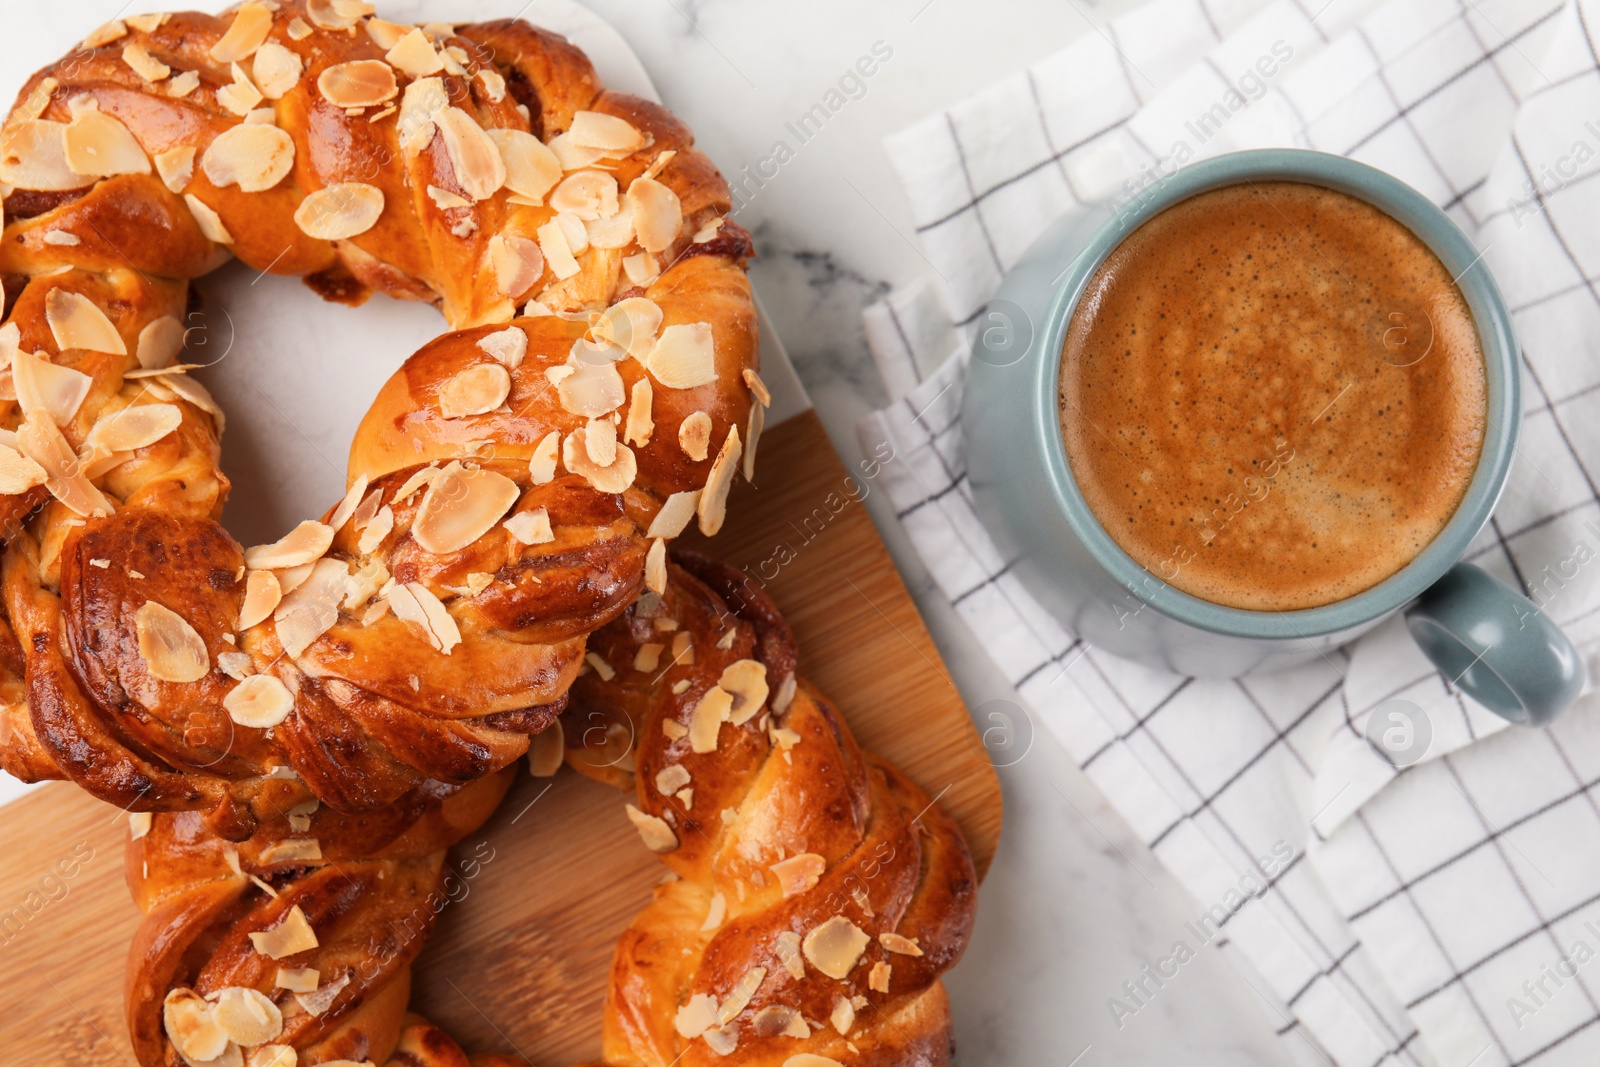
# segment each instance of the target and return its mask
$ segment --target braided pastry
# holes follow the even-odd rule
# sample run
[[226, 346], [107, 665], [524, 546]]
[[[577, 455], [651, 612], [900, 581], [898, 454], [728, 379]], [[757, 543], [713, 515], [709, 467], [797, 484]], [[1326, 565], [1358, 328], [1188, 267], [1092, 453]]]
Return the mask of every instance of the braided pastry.
[[236, 845], [218, 838], [194, 812], [137, 816], [128, 849], [128, 880], [143, 916], [129, 956], [126, 1003], [133, 1050], [140, 1065], [203, 1064], [225, 1067], [294, 1067], [297, 1063], [386, 1062], [407, 1067], [465, 1067], [465, 1058], [442, 1034], [407, 1013], [411, 965], [443, 907], [494, 852], [481, 841], [456, 871], [445, 866], [445, 850], [481, 826], [501, 800], [515, 771], [508, 769], [462, 787], [430, 785], [380, 813], [348, 816], [312, 802], [259, 826], [256, 835]]
[[[724, 1064], [825, 1067], [838, 1064], [913, 1067], [948, 1064], [951, 1047], [950, 1009], [940, 977], [963, 953], [973, 922], [977, 882], [970, 855], [955, 822], [895, 767], [859, 750], [837, 710], [812, 686], [796, 679], [794, 636], [770, 599], [734, 568], [683, 552], [672, 567], [665, 595], [648, 594], [591, 640], [593, 671], [579, 679], [563, 719], [568, 759], [578, 770], [634, 789], [628, 815], [674, 875], [618, 942], [605, 1014], [603, 1049], [607, 1063], [655, 1067]], [[625, 754], [617, 750], [617, 738], [633, 738]]]
[[[664, 588], [665, 542], [693, 521], [715, 533], [741, 456], [748, 476], [765, 393], [756, 372], [756, 325], [746, 277], [749, 235], [726, 218], [729, 189], [680, 123], [655, 104], [604, 90], [584, 55], [562, 39], [515, 21], [415, 29], [383, 21], [357, 0], [252, 0], [223, 15], [129, 16], [29, 80], [0, 137], [5, 325], [0, 328], [0, 514], [9, 542], [0, 574], [8, 631], [0, 636], [0, 765], [25, 780], [67, 777], [104, 800], [139, 811], [204, 810], [219, 833], [242, 840], [271, 815], [313, 796], [346, 812], [382, 808], [430, 781], [464, 783], [511, 764], [563, 705], [590, 632], [614, 617], [646, 586]], [[383, 388], [352, 443], [346, 499], [273, 545], [243, 550], [216, 521], [229, 486], [217, 463], [223, 413], [179, 359], [189, 283], [232, 255], [259, 270], [300, 276], [326, 298], [357, 303], [373, 292], [436, 303], [453, 329], [414, 354]]]

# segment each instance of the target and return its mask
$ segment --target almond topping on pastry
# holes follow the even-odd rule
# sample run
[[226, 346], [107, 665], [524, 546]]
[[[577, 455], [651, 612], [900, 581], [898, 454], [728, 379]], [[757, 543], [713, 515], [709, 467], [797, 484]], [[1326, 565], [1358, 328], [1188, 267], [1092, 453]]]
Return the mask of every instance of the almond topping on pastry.
[[632, 386], [625, 430], [625, 440], [630, 444], [643, 447], [648, 445], [654, 429], [652, 414], [653, 390], [648, 377], [642, 377]]
[[175, 363], [184, 346], [185, 330], [181, 322], [173, 316], [163, 316], [145, 325], [140, 332], [136, 344], [136, 357], [142, 369], [158, 369], [170, 367]]
[[553, 542], [555, 538], [546, 507], [540, 507], [516, 514], [507, 519], [503, 524], [512, 537], [522, 544], [533, 545]]
[[382, 190], [368, 184], [351, 182], [332, 185], [311, 193], [301, 202], [294, 215], [295, 222], [306, 235], [320, 240], [344, 240], [369, 231], [378, 221], [384, 211], [385, 199]]
[[245, 549], [243, 562], [251, 569], [283, 569], [310, 563], [322, 557], [331, 545], [334, 533], [333, 529], [323, 523], [312, 520], [304, 520], [277, 542]]
[[553, 430], [544, 436], [535, 448], [529, 462], [530, 478], [534, 485], [546, 484], [554, 479], [560, 445], [560, 434]]
[[775, 939], [774, 946], [775, 953], [787, 972], [797, 981], [805, 979], [805, 972], [800, 935], [788, 930], [779, 933]]
[[294, 992], [311, 992], [316, 989], [319, 981], [319, 972], [314, 968], [291, 968], [281, 967], [276, 970], [275, 986]]
[[689, 772], [679, 764], [672, 764], [658, 772], [655, 779], [655, 785], [658, 791], [664, 795], [673, 795], [688, 785], [691, 780]]
[[[517, 500], [521, 491], [513, 480], [494, 471], [465, 469], [457, 462], [451, 462], [427, 489], [412, 526], [412, 536], [425, 551], [439, 555], [457, 552], [472, 544], [496, 525]], [[504, 375], [505, 371], [497, 365], [484, 365]]]
[[562, 170], [560, 162], [552, 151], [536, 137], [524, 131], [500, 129], [486, 131], [499, 151], [506, 170], [505, 186], [515, 194], [528, 200], [536, 207], [562, 178]]
[[78, 174], [68, 164], [63, 137], [66, 128], [65, 124], [43, 120], [27, 120], [14, 123], [0, 132], [0, 181], [22, 189], [42, 191], [60, 191], [81, 188], [93, 183], [95, 176]]
[[680, 447], [688, 458], [696, 462], [704, 461], [709, 453], [710, 439], [713, 427], [709, 414], [703, 411], [696, 411], [684, 419], [679, 428], [678, 436]]
[[236, 185], [245, 193], [261, 192], [277, 186], [292, 170], [295, 156], [294, 142], [289, 133], [275, 126], [247, 123], [230, 128], [213, 141], [201, 159], [201, 168], [211, 182], [218, 187]]
[[824, 974], [835, 979], [843, 979], [858, 962], [863, 951], [870, 941], [870, 937], [846, 918], [835, 916], [816, 927], [805, 937], [802, 946], [805, 957]]
[[281, 1034], [283, 1027], [282, 1015], [275, 1003], [256, 989], [236, 986], [222, 989], [217, 995], [212, 1013], [217, 1024], [232, 1041], [244, 1047], [254, 1047], [274, 1040]]
[[276, 960], [318, 947], [319, 942], [308, 920], [299, 906], [295, 904], [277, 925], [264, 931], [252, 932], [247, 935], [256, 951]]
[[887, 951], [921, 958], [924, 954], [920, 947], [914, 939], [910, 939], [896, 933], [884, 932], [879, 935], [879, 941]]
[[801, 853], [770, 865], [769, 868], [777, 878], [783, 897], [793, 896], [815, 887], [827, 864], [822, 856], [814, 853]]
[[393, 67], [381, 60], [355, 60], [329, 66], [319, 75], [317, 83], [319, 92], [330, 103], [342, 108], [360, 108], [384, 103], [398, 95], [399, 90]]
[[679, 845], [676, 835], [672, 829], [664, 820], [641, 811], [632, 804], [628, 804], [626, 810], [629, 819], [639, 832], [647, 848], [658, 854], [675, 850]]
[[456, 107], [445, 107], [432, 118], [443, 137], [459, 186], [474, 200], [487, 200], [506, 183], [507, 169], [496, 144], [468, 113]]
[[687, 389], [711, 383], [717, 379], [713, 333], [709, 323], [674, 324], [665, 328], [644, 361], [651, 375], [664, 386], [673, 389]]
[[719, 531], [725, 518], [727, 498], [737, 469], [741, 450], [738, 427], [730, 428], [729, 434], [715, 460], [698, 504], [699, 528], [704, 535], [713, 536]]
[[678, 237], [683, 223], [682, 208], [677, 194], [669, 187], [653, 179], [641, 177], [630, 183], [627, 192], [627, 202], [632, 209], [634, 225], [640, 246], [650, 253], [660, 253], [669, 249]]
[[169, 191], [179, 193], [187, 186], [193, 176], [196, 151], [195, 147], [185, 146], [167, 150], [153, 157], [158, 174]]
[[843, 1036], [847, 1035], [853, 1026], [855, 1019], [855, 1009], [850, 999], [842, 996], [835, 1000], [829, 1020], [836, 1032]]
[[275, 726], [282, 722], [293, 709], [294, 701], [286, 686], [275, 675], [257, 674], [246, 678], [223, 699], [223, 706], [233, 721], [244, 726], [263, 729]]
[[139, 143], [125, 125], [113, 117], [96, 110], [85, 109], [79, 112], [63, 133], [66, 164], [77, 174], [96, 177], [107, 177], [122, 174], [146, 174], [151, 172], [151, 163]]
[[46, 295], [46, 319], [59, 350], [78, 349], [120, 355], [128, 355], [125, 343], [107, 315], [88, 297], [82, 294], [55, 287]]
[[[755, 715], [765, 703], [769, 693], [765, 664], [753, 659], [742, 659], [725, 668], [718, 681], [719, 686], [734, 696], [734, 702], [730, 711], [730, 721], [735, 725], [742, 725]], [[738, 632], [730, 629], [729, 636]]]
[[247, 58], [258, 50], [266, 40], [273, 26], [272, 8], [263, 3], [252, 2], [241, 5], [227, 31], [212, 47], [209, 53], [212, 60], [220, 64], [228, 64]]
[[322, 859], [320, 844], [315, 838], [288, 838], [274, 842], [262, 850], [259, 856], [260, 862], [264, 864], [290, 863], [294, 864], [316, 862]]
[[152, 83], [161, 81], [171, 75], [171, 67], [153, 57], [143, 45], [132, 41], [122, 49], [122, 57], [125, 63], [147, 82]]
[[297, 54], [280, 44], [269, 42], [262, 45], [255, 53], [252, 68], [255, 84], [265, 97], [272, 100], [280, 99], [298, 84], [304, 72], [303, 62]]
[[215, 1018], [213, 1006], [189, 988], [179, 988], [169, 991], [163, 1002], [163, 1025], [168, 1038], [183, 1057], [196, 1062], [205, 1062], [217, 1059], [223, 1055], [230, 1043], [230, 1039]]
[[[576, 429], [564, 439], [562, 458], [564, 466], [570, 471], [585, 478], [593, 488], [602, 493], [622, 493], [633, 485], [637, 472], [636, 457], [631, 449], [615, 442], [615, 427], [606, 422], [609, 434], [591, 429], [601, 424], [592, 422], [587, 426]], [[595, 451], [605, 454], [608, 442], [613, 455], [612, 462], [603, 465], [593, 458]], [[597, 433], [597, 440], [592, 450], [590, 446], [590, 433]]]
[[616, 116], [587, 110], [576, 112], [566, 135], [576, 145], [602, 151], [610, 155], [620, 156], [630, 154], [645, 145], [645, 135], [626, 120]]
[[205, 676], [211, 668], [205, 642], [184, 618], [165, 606], [153, 601], [146, 601], [136, 612], [134, 618], [136, 635], [140, 656], [146, 663], [151, 676], [160, 680], [177, 683], [193, 682]]
[[487, 363], [473, 366], [456, 374], [443, 385], [439, 394], [439, 407], [443, 417], [449, 419], [480, 415], [493, 411], [505, 402], [512, 385], [507, 369], [498, 363]]

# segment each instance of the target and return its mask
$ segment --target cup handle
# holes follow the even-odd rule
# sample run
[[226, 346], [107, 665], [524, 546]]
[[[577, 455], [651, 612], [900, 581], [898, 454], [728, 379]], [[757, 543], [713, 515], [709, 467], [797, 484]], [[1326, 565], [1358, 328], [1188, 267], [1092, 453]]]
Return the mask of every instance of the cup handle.
[[1408, 628], [1425, 655], [1454, 684], [1484, 706], [1513, 723], [1538, 727], [1554, 720], [1576, 700], [1587, 682], [1583, 661], [1567, 636], [1530, 600], [1471, 563], [1458, 563], [1404, 612]]

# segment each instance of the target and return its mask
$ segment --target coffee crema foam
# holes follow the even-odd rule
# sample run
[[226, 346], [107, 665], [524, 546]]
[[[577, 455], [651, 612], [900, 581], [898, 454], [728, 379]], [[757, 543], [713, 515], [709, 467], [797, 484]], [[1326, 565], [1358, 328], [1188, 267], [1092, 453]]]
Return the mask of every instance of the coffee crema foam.
[[1341, 193], [1297, 182], [1232, 185], [1184, 200], [1146, 222], [1113, 251], [1091, 280], [1069, 324], [1059, 381], [1063, 440], [1075, 479], [1090, 508], [1116, 543], [1157, 578], [1206, 601], [1239, 608], [1278, 612], [1326, 605], [1360, 593], [1405, 567], [1440, 532], [1458, 507], [1477, 466], [1486, 427], [1487, 381], [1479, 338], [1464, 297], [1437, 256], [1408, 229], [1371, 205]]

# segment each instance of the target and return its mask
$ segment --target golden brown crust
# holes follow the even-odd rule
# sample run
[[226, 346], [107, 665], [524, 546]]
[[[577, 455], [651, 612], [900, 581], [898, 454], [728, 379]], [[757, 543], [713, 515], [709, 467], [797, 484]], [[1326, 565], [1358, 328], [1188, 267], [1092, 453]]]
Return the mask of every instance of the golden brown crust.
[[[975, 912], [976, 875], [955, 822], [895, 767], [860, 751], [835, 707], [805, 682], [796, 683], [794, 638], [770, 599], [730, 567], [683, 553], [664, 596], [646, 599], [593, 637], [591, 647], [615, 674], [596, 670], [577, 681], [565, 731], [569, 761], [582, 772], [632, 789], [640, 815], [660, 822], [648, 831], [677, 879], [665, 884], [618, 942], [607, 1005], [604, 1050], [609, 1063], [726, 1063], [777, 1064], [802, 1051], [851, 1063], [943, 1066], [949, 1058], [950, 1018], [940, 977], [963, 954]], [[726, 721], [714, 729], [714, 748], [696, 740], [698, 711], [746, 663], [761, 663], [770, 694], [768, 705], [741, 723]], [[810, 935], [831, 920], [847, 922], [863, 943], [840, 979], [822, 972], [807, 945]], [[696, 998], [710, 998], [725, 1010], [707, 1028], [694, 1012]]]
[[[590, 632], [615, 617], [646, 583], [650, 525], [668, 497], [730, 478], [750, 423], [757, 330], [744, 267], [752, 249], [726, 219], [728, 188], [678, 120], [656, 104], [604, 90], [583, 53], [555, 35], [512, 21], [427, 30], [420, 46], [435, 72], [385, 57], [402, 28], [342, 12], [324, 0], [279, 3], [251, 55], [220, 54], [259, 7], [117, 24], [29, 80], [0, 136], [0, 179], [9, 183], [0, 252], [8, 315], [0, 334], [0, 430], [1, 461], [24, 472], [0, 499], [7, 540], [4, 605], [26, 665], [0, 681], [28, 694], [0, 715], [4, 765], [27, 778], [67, 776], [104, 799], [135, 810], [207, 809], [217, 830], [245, 836], [287, 787], [351, 811], [382, 807], [428, 780], [465, 782], [509, 765], [561, 709]], [[188, 304], [188, 282], [233, 256], [262, 271], [299, 276], [327, 298], [357, 303], [373, 292], [436, 303], [455, 329], [413, 355], [382, 390], [351, 446], [350, 482], [363, 484], [321, 560], [343, 563], [351, 592], [338, 598], [330, 572], [251, 560], [216, 522], [229, 487], [218, 466], [221, 410], [173, 360]], [[205, 654], [204, 672], [155, 668], [141, 624], [153, 605], [176, 614]], [[495, 521], [464, 543], [428, 534], [426, 512], [449, 513], [474, 478], [521, 533]], [[30, 352], [49, 375], [82, 374], [87, 387], [68, 413], [49, 411], [6, 368]], [[226, 707], [249, 674], [275, 679], [293, 698], [288, 718], [256, 724]], [[93, 451], [113, 416], [163, 417], [172, 409], [177, 426], [127, 449]], [[709, 345], [709, 365], [675, 375], [650, 361], [669, 330]], [[348, 106], [351, 63], [394, 86], [371, 106]], [[271, 574], [285, 600], [240, 624], [251, 582]], [[124, 166], [104, 176], [67, 150], [77, 137]], [[382, 208], [349, 232], [328, 228], [364, 196]], [[528, 189], [540, 180], [590, 182], [598, 199]], [[721, 524], [722, 490], [700, 508], [702, 529]], [[610, 379], [585, 392], [558, 384], [576, 371]], [[292, 609], [317, 625], [285, 638], [283, 613]], [[79, 330], [61, 320], [67, 306], [87, 305]], [[60, 471], [45, 461], [57, 422]], [[18, 484], [35, 461], [47, 484]], [[276, 157], [282, 166], [254, 178], [240, 176]], [[557, 455], [529, 464], [553, 433]], [[243, 153], [228, 147], [252, 134], [264, 139]]]

